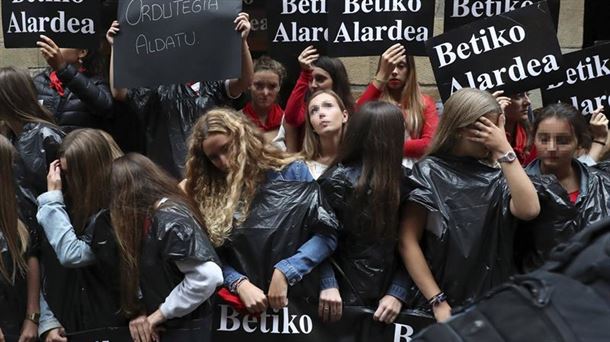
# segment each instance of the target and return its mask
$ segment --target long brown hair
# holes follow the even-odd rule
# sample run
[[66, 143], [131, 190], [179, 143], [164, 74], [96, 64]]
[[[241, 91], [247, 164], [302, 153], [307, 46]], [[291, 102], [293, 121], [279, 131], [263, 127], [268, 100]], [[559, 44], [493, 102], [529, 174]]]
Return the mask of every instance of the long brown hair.
[[[327, 94], [333, 97], [336, 101], [342, 112], [347, 110], [341, 98], [333, 90], [319, 90], [312, 95], [308, 100], [306, 105], [305, 126], [305, 133], [302, 150], [301, 154], [305, 160], [314, 160], [320, 157], [322, 151], [319, 134], [315, 133], [311, 124], [311, 120], [308, 112], [309, 104], [316, 96], [323, 94]], [[342, 138], [345, 130], [345, 124], [340, 133]]]
[[354, 212], [358, 212], [368, 207], [372, 216], [372, 224], [371, 233], [379, 237], [395, 237], [397, 231], [399, 202], [400, 198], [400, 181], [403, 174], [401, 164], [405, 125], [403, 116], [399, 108], [391, 103], [379, 101], [365, 103], [351, 118], [337, 156], [329, 169], [340, 163], [346, 165], [357, 163], [362, 163], [362, 172], [357, 182], [353, 198]]
[[9, 266], [4, 264], [4, 258], [0, 257], [0, 273], [5, 280], [10, 284], [14, 284], [16, 273], [23, 275], [27, 272], [27, 263], [24, 257], [28, 243], [28, 232], [23, 223], [19, 220], [17, 208], [15, 187], [12, 167], [16, 153], [11, 143], [4, 137], [0, 135], [0, 199], [0, 233], [4, 236], [12, 262], [11, 273], [7, 267]]
[[136, 153], [130, 153], [115, 160], [112, 167], [110, 212], [112, 224], [119, 247], [120, 257], [121, 309], [125, 316], [130, 318], [142, 313], [137, 297], [139, 282], [140, 257], [146, 220], [151, 217], [157, 208], [159, 201], [165, 198], [173, 202], [182, 204], [189, 209], [196, 221], [203, 227], [203, 221], [194, 205], [180, 189], [176, 180], [170, 176], [147, 157]]
[[[54, 125], [53, 115], [40, 104], [37, 99], [37, 92], [31, 77], [26, 71], [12, 67], [0, 68], [0, 121], [5, 121], [8, 123], [12, 121], [16, 121], [22, 124], [39, 122]], [[15, 129], [15, 127], [10, 128]]]
[[75, 231], [80, 232], [84, 229], [87, 219], [100, 210], [108, 207], [110, 199], [110, 189], [109, 191], [111, 169], [113, 160], [123, 155], [121, 150], [111, 136], [101, 130], [91, 129], [78, 129], [67, 135], [60, 146], [59, 153], [60, 158], [64, 158], [67, 164], [65, 173], [67, 201], [69, 205], [71, 219]]
[[[424, 125], [424, 118], [423, 113], [425, 109], [422, 94], [417, 79], [415, 60], [413, 56], [406, 56], [406, 60], [407, 76], [401, 92], [401, 97], [399, 102], [396, 102], [389, 93], [387, 86], [384, 87], [382, 95], [380, 99], [400, 106], [402, 110], [406, 125], [406, 128], [412, 138], [420, 138], [422, 129]], [[380, 63], [378, 65], [378, 70], [379, 72]]]
[[[196, 202], [200, 211], [204, 218], [211, 242], [216, 246], [221, 246], [231, 232], [233, 225], [233, 216], [238, 207], [241, 206], [243, 220], [248, 215], [250, 203], [260, 183], [264, 181], [267, 172], [271, 170], [278, 171], [297, 158], [291, 157], [265, 142], [263, 135], [245, 116], [231, 109], [223, 108], [217, 108], [210, 111], [204, 116], [198, 120], [193, 129], [189, 142], [189, 148], [186, 166], [186, 191]], [[203, 141], [213, 134], [222, 134], [231, 138], [230, 148], [230, 161], [229, 170], [226, 174], [217, 169], [203, 151]]]
[[490, 93], [478, 89], [468, 88], [463, 88], [453, 94], [445, 104], [443, 114], [440, 121], [435, 135], [427, 151], [427, 155], [438, 154], [450, 154], [459, 141], [460, 129], [468, 126], [474, 123], [481, 117], [487, 114], [494, 113], [502, 113], [501, 107], [496, 100]]

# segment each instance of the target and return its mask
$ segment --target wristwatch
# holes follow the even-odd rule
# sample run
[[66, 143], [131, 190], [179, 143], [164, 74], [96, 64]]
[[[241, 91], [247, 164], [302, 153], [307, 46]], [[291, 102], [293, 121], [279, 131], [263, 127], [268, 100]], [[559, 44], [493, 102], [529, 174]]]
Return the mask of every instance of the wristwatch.
[[40, 314], [41, 313], [29, 313], [31, 314], [27, 314], [25, 319], [31, 321], [37, 325], [39, 324]]
[[517, 159], [517, 156], [514, 151], [511, 150], [503, 155], [501, 157], [497, 159], [497, 162], [502, 163], [511, 163]]

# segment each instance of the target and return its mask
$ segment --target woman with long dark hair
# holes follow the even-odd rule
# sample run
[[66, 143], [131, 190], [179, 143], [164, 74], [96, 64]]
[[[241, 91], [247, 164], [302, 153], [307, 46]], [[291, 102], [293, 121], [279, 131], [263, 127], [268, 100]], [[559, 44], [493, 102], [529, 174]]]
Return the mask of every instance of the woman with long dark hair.
[[0, 340], [36, 341], [39, 312], [39, 277], [37, 263], [30, 263], [33, 251], [32, 244], [36, 242], [30, 240], [36, 236], [30, 236], [26, 227], [19, 218], [16, 197], [16, 189], [12, 166], [16, 157], [16, 151], [8, 140], [0, 135], [0, 198], [3, 198], [0, 202]]
[[[44, 244], [48, 257], [42, 261], [46, 268], [44, 287], [45, 298], [52, 312], [65, 331], [72, 332], [117, 325], [126, 324], [126, 321], [116, 314], [118, 307], [117, 287], [113, 283], [108, 271], [96, 263], [95, 252], [99, 247], [96, 243], [104, 233], [111, 231], [107, 210], [110, 202], [110, 174], [113, 160], [123, 154], [111, 137], [101, 130], [89, 129], [77, 129], [68, 134], [60, 146], [58, 159], [51, 163], [48, 177], [48, 191], [38, 197], [38, 208], [37, 219], [47, 239], [49, 248]], [[105, 241], [103, 248], [111, 248], [111, 241]]]
[[333, 256], [340, 278], [336, 281], [332, 271], [326, 267], [323, 276], [319, 313], [324, 320], [335, 321], [341, 317], [341, 303], [348, 305], [372, 306], [377, 307], [373, 319], [390, 324], [397, 317], [407, 296], [406, 272], [397, 257], [399, 210], [401, 199], [406, 195], [403, 188], [404, 174], [401, 164], [405, 122], [400, 109], [392, 104], [377, 101], [365, 104], [353, 116], [348, 123], [346, 133], [336, 157], [329, 168], [318, 181], [342, 225], [339, 237], [339, 245]]
[[246, 117], [230, 109], [219, 108], [211, 111], [195, 125], [191, 138], [187, 168], [187, 177], [183, 185], [186, 193], [194, 199], [205, 221], [211, 241], [217, 248], [223, 260], [224, 286], [239, 298], [247, 310], [252, 313], [264, 312], [269, 305], [276, 310], [288, 304], [288, 286], [296, 297], [317, 296], [319, 283], [308, 276], [336, 247], [336, 222], [320, 195], [318, 187], [304, 163], [265, 143], [261, 133], [252, 125]]
[[195, 319], [211, 319], [211, 306], [208, 300], [222, 282], [222, 273], [219, 260], [204, 231], [205, 225], [196, 207], [179, 188], [177, 182], [145, 156], [131, 153], [115, 160], [112, 169], [110, 212], [119, 250], [120, 307], [122, 312], [130, 321], [130, 331], [134, 341], [158, 340], [159, 328], [162, 324], [169, 328], [190, 327], [190, 322]]
[[506, 137], [504, 130], [504, 114], [492, 94], [476, 89], [465, 88], [453, 94], [447, 102], [435, 137], [425, 158], [416, 163], [407, 181], [411, 190], [401, 223], [400, 250], [404, 262], [419, 291], [410, 299], [411, 307], [432, 311], [438, 321], [445, 321], [450, 315], [451, 307], [464, 305], [504, 281], [516, 271], [513, 255], [513, 243], [517, 220], [527, 221], [536, 218], [541, 210], [536, 190], [524, 171]]
[[305, 123], [307, 112], [306, 104], [309, 96], [314, 93], [320, 90], [332, 90], [337, 94], [344, 104], [349, 114], [354, 113], [355, 101], [351, 91], [351, 87], [346, 69], [340, 59], [325, 56], [321, 56], [313, 46], [309, 46], [301, 52], [298, 58], [301, 69], [300, 75], [287, 102], [285, 110], [286, 143], [288, 152], [298, 152], [301, 148], [303, 137], [303, 126]]

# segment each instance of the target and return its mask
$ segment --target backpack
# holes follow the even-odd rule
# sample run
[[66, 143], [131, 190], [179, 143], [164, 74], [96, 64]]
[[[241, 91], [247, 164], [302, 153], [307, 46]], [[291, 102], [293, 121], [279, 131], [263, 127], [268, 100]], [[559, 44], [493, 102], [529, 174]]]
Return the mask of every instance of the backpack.
[[540, 342], [572, 342], [580, 341], [595, 342], [610, 341], [610, 220], [603, 220], [585, 229], [566, 242], [558, 246], [552, 251], [548, 262], [536, 271], [523, 275], [513, 276], [510, 281], [492, 290], [471, 305], [454, 311], [454, 316], [444, 323], [431, 326], [412, 339], [413, 342], [471, 341], [502, 342], [516, 341], [523, 342], [533, 341]]

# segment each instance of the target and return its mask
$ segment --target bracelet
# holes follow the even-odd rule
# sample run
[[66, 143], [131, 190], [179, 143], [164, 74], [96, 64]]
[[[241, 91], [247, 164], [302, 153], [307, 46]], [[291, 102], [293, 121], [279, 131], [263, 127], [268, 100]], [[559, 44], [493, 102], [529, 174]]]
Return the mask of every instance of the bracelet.
[[606, 146], [606, 143], [602, 141], [594, 140], [591, 142], [599, 144], [603, 146]]
[[237, 293], [238, 286], [246, 280], [248, 280], [248, 278], [244, 276], [243, 276], [232, 284], [231, 284], [230, 288], [230, 292], [235, 293]]
[[430, 306], [434, 308], [447, 300], [447, 297], [445, 293], [441, 291], [441, 292], [431, 298], [428, 303], [429, 303]]
[[39, 324], [40, 314], [41, 313], [31, 313], [26, 315], [25, 319], [30, 321], [37, 325]]
[[387, 80], [383, 80], [379, 79], [376, 77], [375, 76], [374, 81], [375, 81], [382, 84], [386, 84], [388, 82]]

